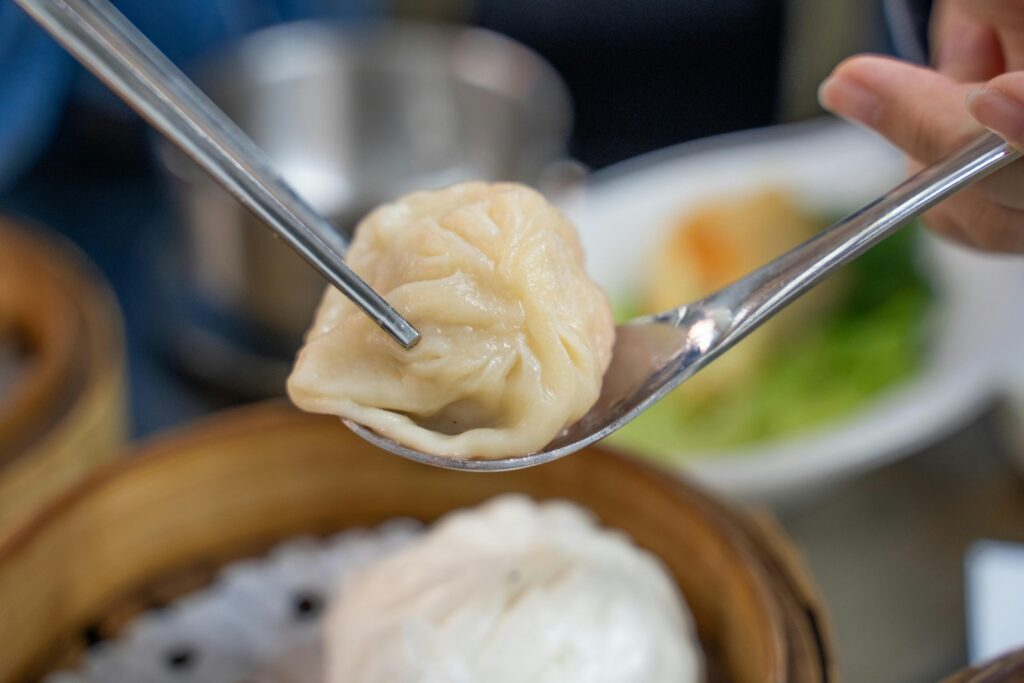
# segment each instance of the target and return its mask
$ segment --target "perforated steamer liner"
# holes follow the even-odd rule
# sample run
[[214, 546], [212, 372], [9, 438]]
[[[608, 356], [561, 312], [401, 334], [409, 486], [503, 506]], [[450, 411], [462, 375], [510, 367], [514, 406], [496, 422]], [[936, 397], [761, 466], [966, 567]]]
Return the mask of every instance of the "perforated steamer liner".
[[89, 648], [76, 668], [49, 676], [45, 683], [317, 683], [322, 682], [322, 615], [330, 603], [344, 598], [337, 591], [344, 577], [409, 542], [423, 529], [414, 520], [394, 520], [378, 528], [343, 532], [327, 539], [296, 538], [279, 545], [266, 557], [235, 562], [222, 569], [214, 584], [182, 598], [167, 607], [138, 615], [116, 639]]

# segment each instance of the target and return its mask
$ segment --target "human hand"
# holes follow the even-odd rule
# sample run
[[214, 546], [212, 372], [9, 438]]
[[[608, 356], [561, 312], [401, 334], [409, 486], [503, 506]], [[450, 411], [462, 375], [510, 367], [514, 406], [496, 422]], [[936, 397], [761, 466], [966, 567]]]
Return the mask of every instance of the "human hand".
[[[933, 70], [885, 57], [857, 56], [842, 62], [822, 85], [818, 97], [827, 110], [873, 128], [906, 152], [915, 167], [934, 162], [989, 128], [1024, 150], [1024, 0], [937, 0], [932, 22]], [[1024, 253], [1024, 162], [1018, 161], [969, 187], [926, 214], [925, 219], [931, 228], [960, 242], [985, 250]]]

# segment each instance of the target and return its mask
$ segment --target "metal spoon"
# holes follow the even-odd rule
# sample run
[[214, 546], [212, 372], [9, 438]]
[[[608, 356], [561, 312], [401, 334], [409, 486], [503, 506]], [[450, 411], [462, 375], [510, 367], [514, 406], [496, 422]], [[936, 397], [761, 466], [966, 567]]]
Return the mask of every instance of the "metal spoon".
[[419, 333], [345, 264], [342, 255], [347, 247], [347, 238], [287, 184], [264, 153], [137, 29], [106, 0], [14, 0], [62, 45], [65, 49], [216, 180], [393, 337], [407, 349], [419, 341]]
[[450, 469], [496, 471], [522, 468], [549, 462], [583, 448], [622, 427], [836, 269], [848, 263], [945, 198], [1022, 156], [998, 136], [989, 133], [943, 160], [921, 171], [883, 196], [784, 255], [707, 298], [652, 316], [640, 318], [618, 326], [612, 362], [605, 376], [600, 399], [584, 417], [568, 427], [540, 452], [493, 460], [475, 460], [444, 457], [412, 450], [347, 419], [348, 426], [363, 438], [388, 451], [419, 462]]

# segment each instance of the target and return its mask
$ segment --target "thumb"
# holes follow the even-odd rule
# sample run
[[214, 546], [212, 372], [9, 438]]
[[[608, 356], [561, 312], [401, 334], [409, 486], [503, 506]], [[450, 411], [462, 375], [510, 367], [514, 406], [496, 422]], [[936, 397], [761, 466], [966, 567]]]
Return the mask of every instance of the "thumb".
[[1024, 70], [1000, 75], [969, 94], [967, 98], [967, 106], [969, 111], [978, 122], [1007, 139], [1010, 143], [1019, 148], [1024, 148]]
[[822, 105], [834, 113], [873, 128], [918, 161], [928, 163], [940, 158], [976, 132], [977, 125], [964, 109], [964, 99], [973, 86], [960, 84], [937, 72], [889, 58], [860, 55], [843, 62], [822, 85], [819, 94]]

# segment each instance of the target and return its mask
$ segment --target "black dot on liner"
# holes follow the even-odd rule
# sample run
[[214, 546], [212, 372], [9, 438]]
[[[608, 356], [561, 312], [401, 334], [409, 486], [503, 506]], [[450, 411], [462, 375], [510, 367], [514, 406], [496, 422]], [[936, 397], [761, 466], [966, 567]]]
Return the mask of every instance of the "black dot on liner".
[[179, 671], [185, 671], [189, 669], [194, 665], [198, 658], [198, 653], [192, 648], [188, 646], [180, 646], [167, 651], [164, 656], [164, 662], [168, 669]]
[[88, 648], [94, 647], [105, 640], [102, 630], [99, 625], [93, 624], [84, 628], [81, 633], [81, 637], [84, 645]]
[[293, 618], [298, 621], [312, 619], [318, 616], [322, 610], [323, 606], [323, 598], [318, 594], [311, 591], [300, 591], [294, 594], [292, 602], [293, 610]]

